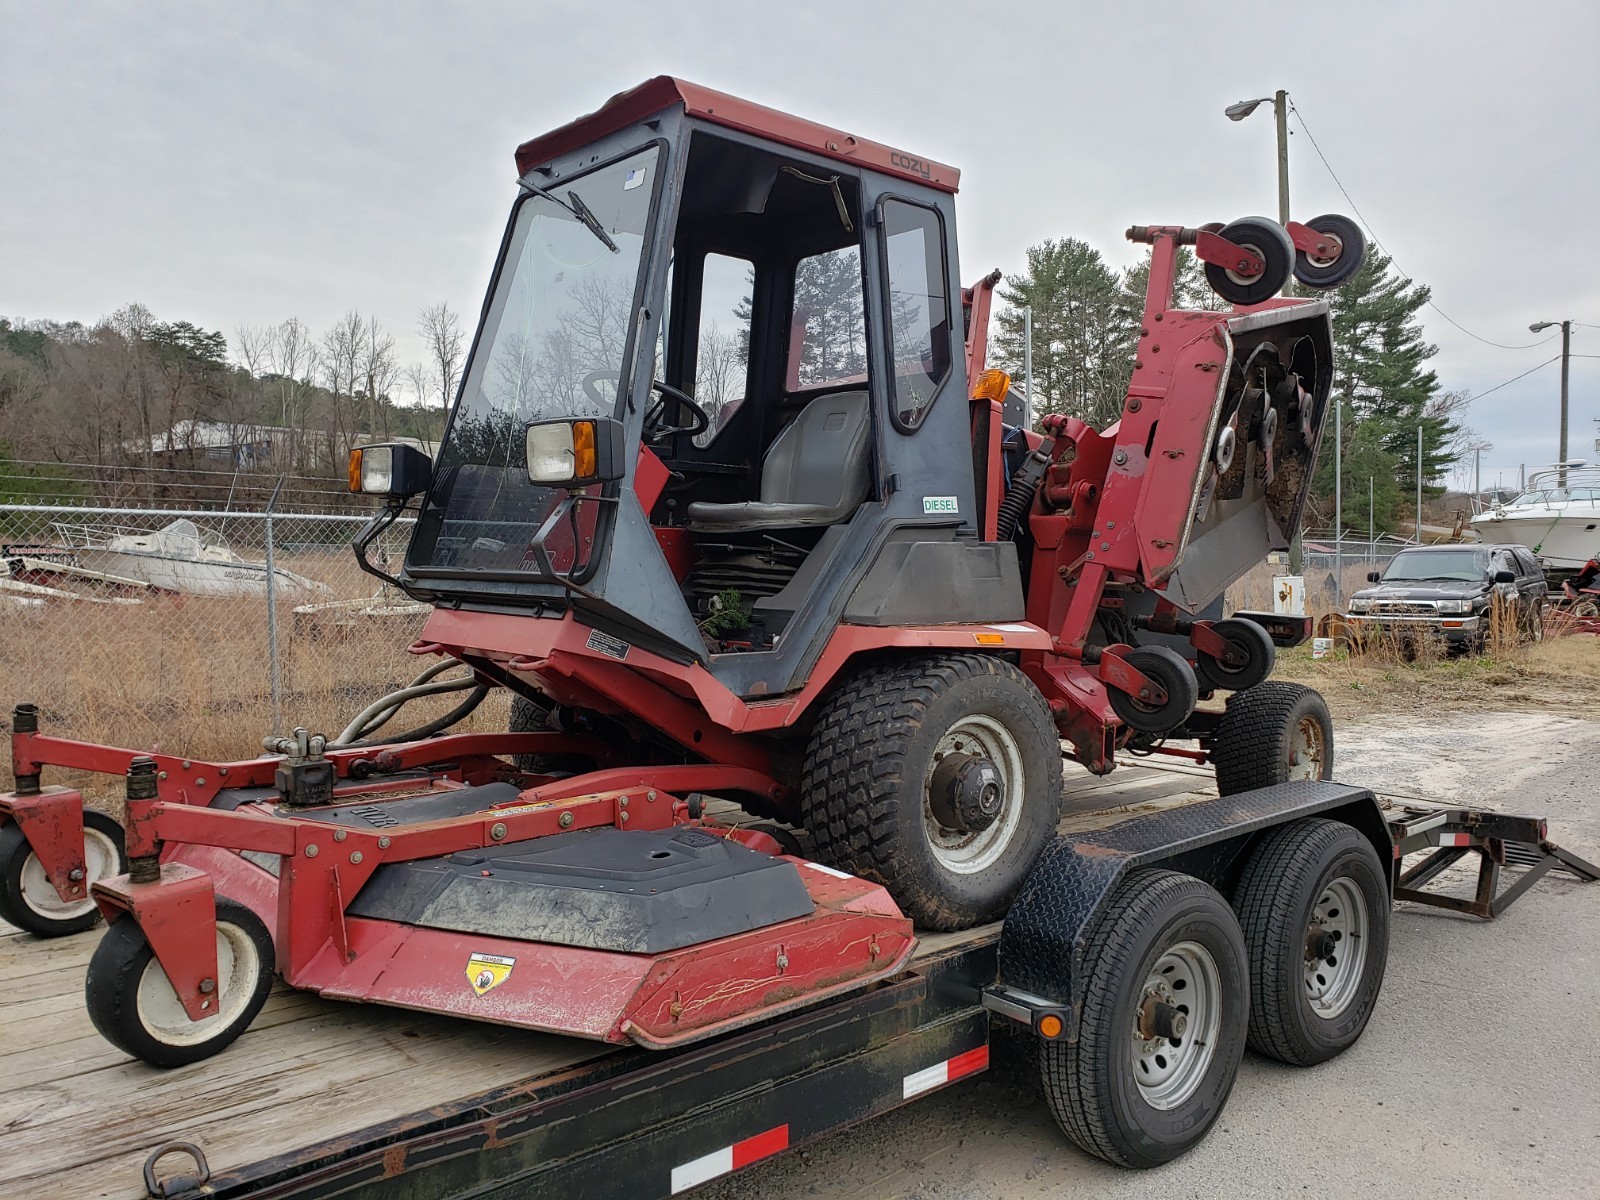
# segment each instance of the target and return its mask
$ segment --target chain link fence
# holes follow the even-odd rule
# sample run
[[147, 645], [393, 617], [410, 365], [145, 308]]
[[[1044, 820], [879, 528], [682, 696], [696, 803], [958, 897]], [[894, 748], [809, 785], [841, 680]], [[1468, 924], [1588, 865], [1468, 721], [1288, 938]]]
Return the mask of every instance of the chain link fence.
[[[245, 513], [177, 509], [0, 505], [0, 721], [20, 699], [40, 703], [48, 732], [138, 749], [176, 752], [210, 760], [255, 757], [262, 737], [302, 726], [332, 735], [381, 692], [408, 682], [426, 663], [407, 653], [429, 611], [360, 570], [350, 546], [366, 515], [345, 513]], [[396, 522], [368, 552], [375, 565], [398, 564], [410, 533], [408, 522]], [[486, 707], [473, 724], [504, 726], [505, 714]], [[418, 702], [422, 717], [436, 715], [427, 702]]]

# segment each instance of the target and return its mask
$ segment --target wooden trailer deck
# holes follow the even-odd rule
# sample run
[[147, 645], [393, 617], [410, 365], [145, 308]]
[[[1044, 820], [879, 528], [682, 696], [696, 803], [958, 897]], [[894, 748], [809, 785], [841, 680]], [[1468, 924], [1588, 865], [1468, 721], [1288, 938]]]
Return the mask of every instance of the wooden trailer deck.
[[[85, 969], [100, 930], [56, 940], [40, 940], [0, 924], [0, 1197], [136, 1198], [145, 1195], [141, 1172], [148, 1151], [167, 1140], [193, 1140], [207, 1153], [213, 1171], [224, 1171], [381, 1123], [425, 1124], [430, 1110], [499, 1087], [525, 1086], [531, 1095], [543, 1079], [615, 1051], [599, 1043], [387, 1008], [328, 1001], [278, 985], [250, 1029], [227, 1051], [207, 1061], [167, 1072], [147, 1067], [110, 1046], [94, 1031], [81, 1001]], [[1075, 832], [1216, 794], [1209, 771], [1137, 762], [1098, 779], [1069, 764], [1062, 830]], [[996, 936], [998, 925], [923, 938], [916, 954], [928, 955], [962, 941]]]

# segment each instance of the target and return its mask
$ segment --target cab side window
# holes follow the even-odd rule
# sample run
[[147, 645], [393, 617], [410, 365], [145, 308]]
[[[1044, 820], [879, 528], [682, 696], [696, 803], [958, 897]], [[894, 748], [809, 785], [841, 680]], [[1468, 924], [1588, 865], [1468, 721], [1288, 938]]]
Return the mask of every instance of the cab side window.
[[788, 392], [866, 381], [866, 340], [860, 247], [852, 245], [804, 258], [796, 265], [786, 388]]
[[885, 199], [882, 204], [890, 342], [892, 398], [890, 408], [900, 426], [909, 431], [919, 426], [950, 370], [951, 319], [942, 225], [937, 211], [901, 200]]
[[701, 449], [710, 445], [748, 397], [753, 266], [745, 259], [714, 253], [705, 256], [702, 270], [693, 395], [711, 419], [707, 428], [692, 440]]

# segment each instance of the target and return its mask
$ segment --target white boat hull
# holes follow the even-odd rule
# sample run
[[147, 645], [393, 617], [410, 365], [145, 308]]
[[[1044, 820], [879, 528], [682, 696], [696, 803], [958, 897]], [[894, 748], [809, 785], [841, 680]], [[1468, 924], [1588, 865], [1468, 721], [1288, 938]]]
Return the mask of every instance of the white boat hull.
[[[144, 581], [154, 588], [190, 595], [221, 597], [267, 597], [267, 566], [242, 561], [212, 562], [134, 550], [91, 548], [76, 550], [76, 556], [82, 566], [98, 571]], [[279, 568], [275, 572], [275, 590], [282, 599], [301, 599], [308, 596], [328, 594], [330, 588]]]
[[1560, 570], [1581, 568], [1589, 559], [1600, 555], [1600, 513], [1590, 511], [1573, 514], [1559, 509], [1524, 509], [1513, 513], [1488, 512], [1471, 519], [1471, 526], [1484, 543], [1522, 545], [1530, 548], [1546, 567]]

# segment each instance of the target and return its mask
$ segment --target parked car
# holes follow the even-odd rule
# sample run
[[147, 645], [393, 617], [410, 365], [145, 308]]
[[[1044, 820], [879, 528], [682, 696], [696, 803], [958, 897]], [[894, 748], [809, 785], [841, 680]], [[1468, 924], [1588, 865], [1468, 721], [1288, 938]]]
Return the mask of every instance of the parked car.
[[1533, 553], [1525, 547], [1510, 545], [1453, 545], [1409, 548], [1398, 553], [1382, 572], [1369, 572], [1370, 586], [1353, 594], [1345, 620], [1355, 629], [1392, 631], [1398, 634], [1439, 636], [1452, 647], [1481, 649], [1489, 634], [1491, 604], [1496, 597], [1510, 607], [1517, 631], [1530, 638], [1540, 637], [1548, 593], [1546, 579]]

